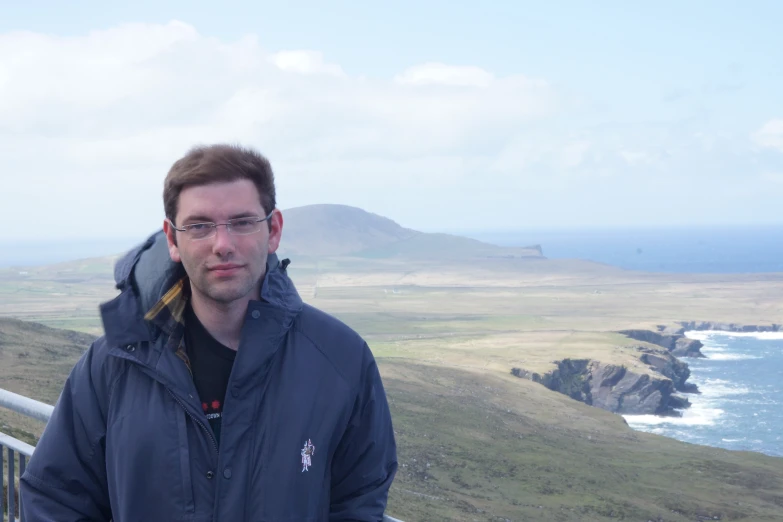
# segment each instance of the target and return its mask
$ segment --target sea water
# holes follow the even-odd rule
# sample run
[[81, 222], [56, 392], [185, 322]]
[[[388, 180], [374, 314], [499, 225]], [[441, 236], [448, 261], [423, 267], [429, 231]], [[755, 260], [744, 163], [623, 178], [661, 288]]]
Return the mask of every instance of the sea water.
[[553, 259], [568, 258], [590, 260], [630, 270], [670, 273], [746, 273], [783, 272], [783, 225], [777, 226], [738, 226], [690, 227], [646, 229], [586, 229], [494, 231], [472, 231], [464, 234], [477, 239], [503, 246], [516, 246], [541, 245], [544, 255]]
[[687, 394], [692, 406], [679, 418], [661, 417], [650, 415], [624, 416], [630, 426], [638, 430], [663, 435], [687, 442], [735, 450], [747, 450], [783, 457], [783, 333], [778, 332], [745, 334], [708, 331], [686, 332], [687, 337], [700, 340], [704, 345], [701, 351], [707, 357], [702, 359], [683, 359], [691, 368], [691, 376], [688, 381], [698, 385], [701, 394]]

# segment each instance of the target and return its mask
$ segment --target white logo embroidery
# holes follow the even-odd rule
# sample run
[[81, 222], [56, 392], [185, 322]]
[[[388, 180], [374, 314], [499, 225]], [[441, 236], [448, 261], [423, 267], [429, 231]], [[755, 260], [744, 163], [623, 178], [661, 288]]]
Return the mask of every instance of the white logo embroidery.
[[303, 468], [301, 472], [308, 471], [309, 466], [312, 466], [312, 456], [315, 452], [315, 447], [309, 438], [305, 443], [303, 448], [301, 451], [301, 460]]

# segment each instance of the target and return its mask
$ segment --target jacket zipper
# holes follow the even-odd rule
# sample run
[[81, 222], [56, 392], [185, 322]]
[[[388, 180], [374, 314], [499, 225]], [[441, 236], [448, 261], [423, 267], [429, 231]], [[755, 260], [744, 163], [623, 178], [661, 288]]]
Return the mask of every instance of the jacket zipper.
[[213, 445], [216, 454], [220, 454], [219, 453], [218, 445], [214, 437], [210, 431], [203, 422], [191, 413], [184, 404], [179, 397], [177, 397], [175, 393], [172, 392], [170, 388], [166, 387], [166, 389], [168, 392], [182, 408], [186, 414], [198, 424], [205, 432], [209, 437]]

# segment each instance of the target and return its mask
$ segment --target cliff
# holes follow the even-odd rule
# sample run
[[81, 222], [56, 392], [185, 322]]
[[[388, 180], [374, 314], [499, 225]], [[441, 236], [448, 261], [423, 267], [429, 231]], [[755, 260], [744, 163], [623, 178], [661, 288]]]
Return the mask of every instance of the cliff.
[[675, 390], [685, 393], [699, 393], [698, 387], [695, 384], [686, 382], [690, 375], [690, 370], [687, 364], [679, 360], [671, 354], [662, 353], [653, 349], [642, 347], [636, 349], [643, 353], [640, 358], [641, 361], [662, 375], [670, 379], [674, 386]]
[[666, 349], [675, 357], [690, 357], [699, 358], [704, 357], [700, 350], [704, 345], [699, 341], [690, 339], [684, 336], [684, 329], [680, 332], [672, 332], [665, 329], [662, 331], [656, 332], [648, 330], [623, 330], [618, 332], [632, 339], [660, 346]]
[[586, 359], [567, 359], [557, 362], [557, 369], [543, 375], [515, 367], [510, 371], [515, 376], [532, 380], [587, 404], [620, 414], [682, 415], [678, 410], [689, 407], [690, 403], [687, 398], [676, 393], [700, 393], [697, 386], [687, 381], [690, 376], [690, 368], [680, 357], [700, 358], [705, 356], [700, 352], [703, 345], [699, 340], [688, 339], [684, 334], [688, 331], [771, 332], [783, 331], [783, 324], [753, 325], [704, 321], [679, 322], [675, 326], [657, 325], [657, 331], [638, 329], [623, 330], [618, 333], [648, 345], [635, 347], [640, 353], [639, 360], [647, 366], [647, 371], [633, 371], [624, 366]]
[[[625, 414], [648, 414], [680, 416], [679, 410], [691, 406], [686, 398], [676, 395], [676, 391], [697, 391], [695, 387], [685, 383], [690, 373], [686, 365], [667, 352], [655, 352], [643, 347], [636, 348], [644, 352], [640, 359], [650, 367], [651, 373], [631, 371], [624, 366], [604, 363], [599, 361], [584, 359], [567, 359], [557, 362], [557, 369], [543, 375], [515, 367], [510, 372], [517, 377], [529, 379], [542, 384], [548, 388], [590, 405], [616, 413]], [[660, 374], [660, 378], [651, 374]]]

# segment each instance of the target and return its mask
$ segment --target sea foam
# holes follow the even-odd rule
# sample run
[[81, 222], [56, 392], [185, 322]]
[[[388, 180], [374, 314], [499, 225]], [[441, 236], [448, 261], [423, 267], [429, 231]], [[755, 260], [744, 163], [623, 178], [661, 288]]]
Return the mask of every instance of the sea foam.
[[691, 339], [699, 340], [703, 342], [712, 336], [745, 337], [752, 337], [764, 340], [770, 340], [783, 339], [783, 332], [735, 332], [715, 330], [694, 330], [684, 332], [685, 336]]

